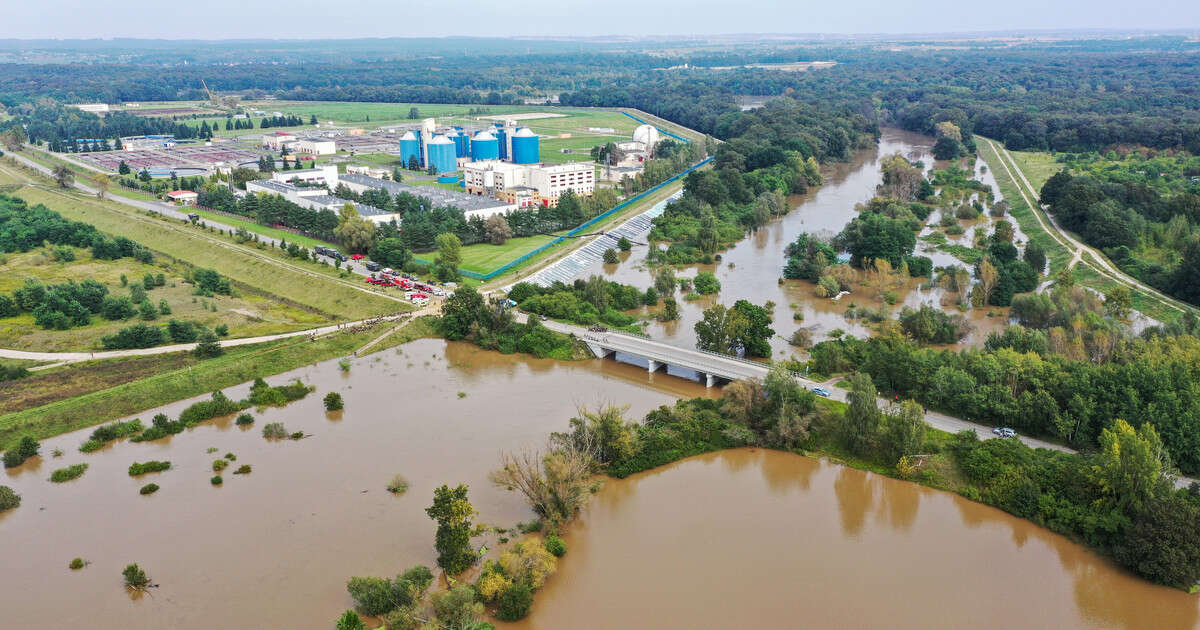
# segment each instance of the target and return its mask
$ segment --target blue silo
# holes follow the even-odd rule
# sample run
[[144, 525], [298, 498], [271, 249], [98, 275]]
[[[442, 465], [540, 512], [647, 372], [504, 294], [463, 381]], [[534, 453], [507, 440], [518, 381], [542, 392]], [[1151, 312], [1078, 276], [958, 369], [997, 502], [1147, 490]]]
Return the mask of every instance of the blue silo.
[[490, 133], [486, 131], [479, 131], [471, 141], [471, 151], [472, 157], [475, 161], [492, 160], [496, 160], [500, 158], [499, 143], [497, 139]]
[[501, 123], [496, 123], [494, 131], [492, 132], [498, 140], [499, 158], [502, 159], [509, 159], [509, 138], [505, 129]]
[[540, 162], [540, 156], [539, 137], [528, 128], [521, 128], [513, 135], [512, 142], [512, 153], [511, 162], [518, 164], [534, 164]]
[[401, 159], [405, 167], [408, 167], [411, 157], [416, 157], [419, 163], [421, 160], [420, 142], [412, 131], [408, 131], [401, 137], [399, 145]]
[[427, 151], [430, 164], [435, 170], [439, 174], [443, 173], [454, 172], [458, 169], [455, 154], [455, 143], [445, 136], [437, 136], [430, 141], [427, 145]]
[[459, 128], [450, 134], [451, 139], [455, 142], [456, 157], [468, 157], [471, 155], [470, 146], [470, 136]]

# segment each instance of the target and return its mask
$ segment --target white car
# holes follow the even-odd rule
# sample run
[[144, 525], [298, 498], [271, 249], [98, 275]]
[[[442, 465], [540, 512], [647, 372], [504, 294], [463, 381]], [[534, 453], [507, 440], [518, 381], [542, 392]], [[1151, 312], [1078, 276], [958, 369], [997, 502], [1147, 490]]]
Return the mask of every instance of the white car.
[[1016, 433], [1014, 429], [1003, 427], [997, 427], [993, 429], [993, 433], [998, 436], [1004, 438], [1009, 438], [1016, 437]]

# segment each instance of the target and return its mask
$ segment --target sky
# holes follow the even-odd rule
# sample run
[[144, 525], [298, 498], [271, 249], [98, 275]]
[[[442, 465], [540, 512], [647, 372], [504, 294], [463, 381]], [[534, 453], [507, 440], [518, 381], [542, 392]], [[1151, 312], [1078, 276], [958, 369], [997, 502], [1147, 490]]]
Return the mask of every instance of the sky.
[[6, 0], [0, 27], [1, 39], [129, 37], [159, 39], [227, 39], [234, 38], [305, 39], [460, 35], [495, 36], [703, 35], [737, 33], [872, 34], [929, 33], [1061, 29], [1200, 29], [1200, 0], [1006, 0], [998, 1], [926, 0], [910, 2], [891, 0], [589, 0], [346, 0], [171, 0], [122, 0], [118, 2], [67, 0]]

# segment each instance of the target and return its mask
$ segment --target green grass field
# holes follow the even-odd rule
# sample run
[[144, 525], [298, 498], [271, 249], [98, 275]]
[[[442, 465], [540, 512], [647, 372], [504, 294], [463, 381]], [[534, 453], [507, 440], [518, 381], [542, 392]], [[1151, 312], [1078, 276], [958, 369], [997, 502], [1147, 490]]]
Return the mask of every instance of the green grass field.
[[[76, 249], [77, 261], [57, 263], [43, 247], [28, 252], [6, 254], [4, 264], [0, 264], [0, 293], [10, 293], [24, 284], [27, 279], [33, 279], [47, 285], [91, 279], [106, 285], [111, 296], [128, 296], [130, 291], [119, 282], [123, 274], [131, 284], [141, 285], [144, 275], [164, 274], [165, 285], [147, 291], [147, 297], [156, 308], [163, 300], [170, 306], [171, 314], [159, 316], [153, 323], [161, 324], [171, 319], [198, 322], [210, 328], [225, 323], [233, 337], [249, 337], [310, 328], [329, 322], [325, 317], [257, 295], [242, 293], [234, 296], [196, 297], [191, 284], [185, 282], [177, 266], [162, 258], [151, 266], [131, 259], [103, 260], [93, 259], [88, 249]], [[99, 349], [101, 337], [138, 322], [137, 316], [129, 320], [110, 321], [93, 315], [91, 325], [64, 330], [45, 330], [35, 324], [33, 314], [25, 313], [15, 317], [0, 319], [0, 346], [12, 349], [53, 352]]]
[[[177, 222], [152, 218], [115, 202], [98, 200], [73, 193], [25, 187], [16, 193], [32, 204], [42, 203], [68, 218], [93, 224], [102, 231], [131, 238], [158, 252], [201, 266], [209, 267], [255, 290], [280, 297], [293, 304], [304, 305], [336, 318], [357, 319], [404, 310], [402, 303], [346, 286], [354, 280], [335, 281], [336, 271], [331, 267], [287, 259], [279, 250], [272, 248], [257, 250], [248, 244], [234, 250], [231, 238], [218, 244], [204, 237], [218, 238], [212, 234]], [[307, 273], [273, 264], [264, 257], [312, 271]]]
[[1039, 194], [1042, 187], [1049, 178], [1063, 169], [1063, 165], [1057, 162], [1051, 154], [1044, 152], [1010, 151], [1010, 153], [1020, 169]]
[[[26, 389], [47, 389], [51, 399], [57, 392], [65, 395], [44, 404], [0, 416], [0, 448], [7, 447], [23, 434], [44, 438], [140, 412], [178, 400], [233, 386], [256, 378], [280, 373], [315, 362], [346, 355], [380, 334], [383, 330], [370, 330], [362, 332], [333, 334], [311, 342], [302, 337], [228, 349], [224, 355], [213, 359], [197, 360], [187, 353], [73, 365], [0, 385], [0, 391], [15, 397], [30, 394]], [[146, 362], [144, 378], [127, 380], [129, 362]], [[85, 392], [76, 387], [62, 388], [59, 383], [74, 384], [73, 374], [87, 374]]]
[[188, 210], [197, 214], [204, 219], [220, 223], [277, 239], [282, 239], [289, 243], [293, 242], [310, 249], [318, 245], [338, 247], [336, 244], [297, 234], [284, 230], [262, 225], [248, 219], [221, 214], [198, 208], [192, 208]]
[[1002, 165], [999, 156], [985, 139], [977, 136], [976, 140], [980, 157], [985, 160], [995, 179], [1001, 194], [1010, 206], [1010, 213], [1030, 241], [1038, 244], [1045, 250], [1049, 261], [1049, 276], [1051, 277], [1065, 266], [1071, 260], [1071, 252], [1056, 240], [1040, 226], [1034, 215], [1034, 211], [1019, 193], [1016, 183]]
[[[503, 245], [493, 245], [489, 243], [481, 243], [462, 247], [462, 253], [463, 261], [460, 268], [479, 273], [485, 274], [506, 264], [526, 253], [553, 240], [551, 236], [538, 236], [511, 238]], [[436, 254], [428, 253], [420, 256], [431, 261]]]

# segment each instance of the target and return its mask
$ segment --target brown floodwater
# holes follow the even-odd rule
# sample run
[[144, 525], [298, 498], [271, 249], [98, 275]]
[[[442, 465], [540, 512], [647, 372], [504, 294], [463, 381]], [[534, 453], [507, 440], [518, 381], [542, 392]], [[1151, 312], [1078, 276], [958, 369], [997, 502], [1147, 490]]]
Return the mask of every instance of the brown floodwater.
[[[416, 563], [434, 566], [434, 524], [424, 513], [436, 485], [466, 483], [483, 521], [509, 527], [533, 515], [516, 494], [497, 490], [485, 478], [501, 451], [541, 446], [551, 431], [564, 430], [579, 404], [629, 403], [631, 418], [678, 398], [707, 395], [703, 385], [610, 360], [566, 363], [486, 352], [465, 344], [423, 340], [354, 361], [347, 374], [332, 360], [268, 379], [273, 384], [297, 377], [318, 389], [300, 402], [256, 413], [256, 424], [245, 430], [228, 418], [206, 422], [169, 439], [150, 443], [119, 442], [90, 455], [77, 452], [91, 429], [43, 440], [42, 457], [0, 475], [0, 484], [11, 486], [24, 498], [19, 508], [0, 514], [0, 554], [5, 568], [0, 583], [0, 628], [331, 628], [336, 616], [352, 605], [343, 585], [351, 575], [391, 576]], [[122, 589], [121, 568], [136, 561], [161, 586], [135, 601]], [[270, 421], [312, 436], [298, 441], [267, 442], [260, 431]], [[132, 461], [170, 460], [172, 470], [132, 479], [126, 472]], [[82, 478], [61, 485], [48, 482], [51, 470], [80, 462], [90, 466]], [[211, 462], [229, 451], [236, 455], [220, 487], [210, 486]], [[321, 397], [330, 390], [343, 393], [346, 411], [332, 416], [323, 411]], [[412, 484], [404, 496], [392, 496], [384, 487], [399, 472]], [[152, 481], [162, 487], [156, 494], [141, 497], [137, 489]], [[93, 563], [78, 572], [66, 567], [75, 556]], [[162, 408], [173, 418], [193, 399]], [[225, 390], [232, 398], [245, 396], [247, 385]], [[230, 474], [241, 463], [253, 466], [250, 475]], [[147, 424], [156, 409], [139, 415]], [[66, 454], [52, 459], [54, 448]]]
[[[917, 280], [895, 290], [901, 299], [890, 307], [863, 288], [838, 300], [815, 297], [813, 283], [801, 281], [780, 281], [786, 260], [784, 248], [803, 232], [832, 238], [856, 215], [855, 205], [871, 199], [882, 180], [880, 161], [897, 152], [911, 160], [924, 162], [927, 170], [947, 167], [947, 162], [934, 163], [931, 153], [933, 138], [889, 127], [883, 131], [879, 146], [856, 153], [849, 162], [826, 165], [824, 184], [806, 194], [789, 198], [794, 210], [752, 233], [722, 253], [722, 262], [712, 265], [692, 265], [677, 273], [681, 276], [693, 276], [700, 271], [712, 271], [722, 283], [721, 293], [688, 303], [679, 293], [680, 320], [664, 323], [652, 321], [645, 331], [649, 336], [691, 346], [694, 342], [694, 324], [701, 319], [703, 310], [718, 302], [729, 306], [741, 298], [760, 305], [770, 300], [776, 303], [773, 327], [778, 335], [771, 342], [775, 358], [786, 357], [795, 351], [786, 341], [800, 326], [812, 330], [814, 341], [826, 339], [835, 328], [863, 338], [872, 334], [872, 325], [862, 319], [848, 319], [845, 314], [849, 306], [889, 309], [893, 317], [905, 306], [916, 308], [925, 303], [957, 314], [957, 294], [938, 288], [922, 288]], [[645, 249], [635, 249], [614, 266], [597, 263], [579, 275], [603, 274], [610, 279], [644, 288], [652, 283], [652, 271], [644, 265]], [[981, 345], [989, 333], [1007, 326], [1006, 309], [986, 308], [963, 311], [973, 328], [961, 345]], [[987, 230], [997, 219], [986, 216], [973, 222], [962, 222], [965, 232], [961, 237], [950, 237], [950, 242], [970, 246], [976, 229]], [[932, 257], [935, 266], [955, 265], [970, 266], [924, 242], [918, 241], [918, 254]], [[994, 188], [997, 200], [1002, 198], [989, 171], [983, 172], [981, 160], [975, 167], [976, 177]], [[927, 220], [931, 226], [941, 217], [936, 211]], [[803, 321], [793, 320], [792, 312], [800, 312]], [[1018, 230], [1017, 241], [1025, 240]], [[927, 227], [922, 234], [934, 231]]]
[[532, 614], [521, 623], [502, 626], [512, 630], [674, 628], [1070, 628], [1191, 629], [1200, 623], [1197, 597], [1139, 580], [1065, 538], [987, 506], [953, 495], [817, 459], [762, 449], [740, 449], [696, 457], [623, 480], [609, 480], [564, 535], [568, 548], [557, 572], [537, 594]]

